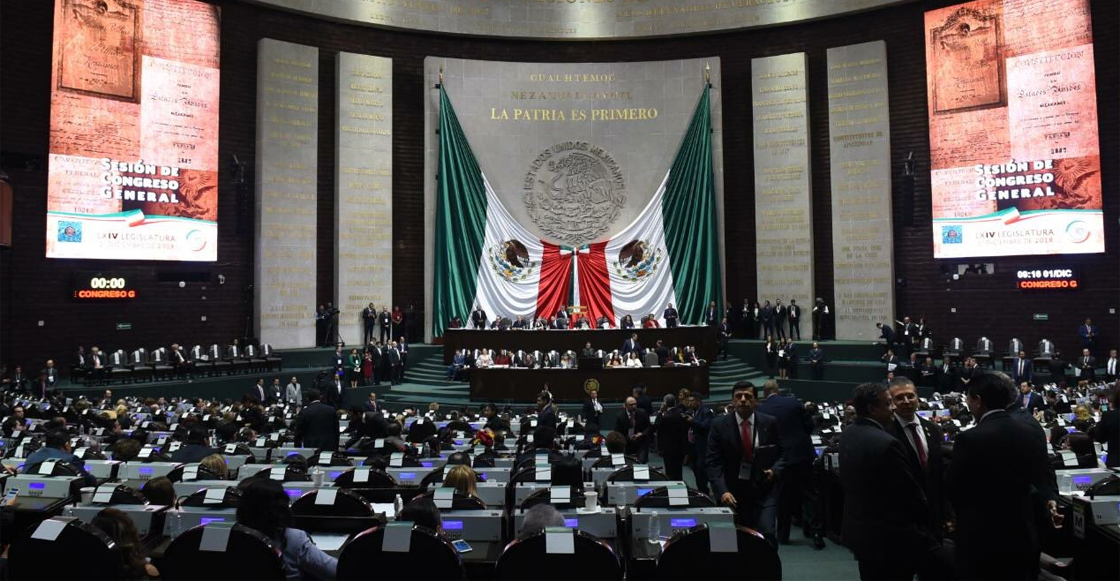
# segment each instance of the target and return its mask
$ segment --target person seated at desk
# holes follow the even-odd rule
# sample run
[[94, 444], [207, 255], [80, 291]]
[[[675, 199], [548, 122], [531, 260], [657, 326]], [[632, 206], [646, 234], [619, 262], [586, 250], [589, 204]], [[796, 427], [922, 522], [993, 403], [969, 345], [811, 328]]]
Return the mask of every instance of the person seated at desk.
[[256, 480], [245, 488], [236, 513], [236, 521], [240, 524], [255, 529], [270, 539], [280, 549], [283, 567], [287, 579], [294, 580], [307, 578], [332, 579], [336, 578], [337, 559], [327, 554], [317, 547], [305, 531], [291, 527], [292, 517], [288, 496], [279, 482], [272, 480]]
[[600, 316], [597, 321], [597, 327], [601, 329], [610, 329], [613, 327], [613, 323], [611, 319], [605, 316]]
[[533, 324], [533, 330], [541, 331], [549, 329], [549, 323], [545, 318], [541, 317], [537, 318]]
[[176, 503], [176, 495], [173, 484], [167, 476], [160, 476], [147, 481], [141, 488], [140, 493], [147, 499], [150, 504], [158, 506], [174, 506]]
[[25, 409], [22, 405], [17, 405], [12, 408], [12, 415], [5, 419], [0, 429], [5, 437], [11, 437], [14, 431], [26, 431], [30, 426], [30, 422], [25, 417]]
[[643, 328], [660, 328], [661, 326], [654, 314], [648, 314], [643, 323]]
[[627, 314], [621, 320], [619, 326], [620, 329], [633, 329], [635, 326], [631, 315]]
[[453, 488], [460, 493], [468, 496], [477, 497], [477, 476], [473, 469], [468, 465], [464, 464], [459, 464], [452, 467], [447, 471], [444, 479], [443, 486]]
[[597, 352], [592, 348], [592, 344], [589, 342], [587, 342], [584, 348], [581, 352], [581, 357], [589, 358], [598, 357]]
[[224, 457], [220, 454], [215, 453], [203, 458], [200, 462], [200, 468], [207, 471], [223, 480], [229, 480], [229, 467]]
[[591, 329], [591, 325], [586, 317], [582, 315], [580, 315], [575, 324], [575, 328], [579, 330], [587, 330]]
[[72, 453], [69, 435], [64, 429], [54, 429], [47, 433], [44, 446], [34, 452], [25, 459], [23, 474], [37, 474], [40, 466], [44, 461], [53, 460], [71, 464], [83, 478], [86, 486], [96, 486], [96, 478], [85, 471], [84, 462]]
[[202, 459], [215, 453], [215, 450], [209, 446], [209, 439], [208, 432], [204, 426], [197, 424], [190, 427], [187, 436], [187, 445], [180, 448], [171, 454], [171, 462], [184, 463], [191, 463], [200, 462]]
[[411, 522], [417, 525], [427, 528], [443, 536], [442, 520], [440, 510], [430, 498], [417, 497], [404, 506], [397, 517], [397, 521], [402, 522]]
[[627, 354], [627, 358], [625, 363], [625, 367], [630, 368], [642, 368], [642, 363], [638, 356], [638, 351], [632, 351]]
[[506, 350], [502, 349], [493, 359], [493, 365], [501, 367], [508, 367], [512, 364], [512, 359]]
[[619, 353], [617, 352], [612, 353], [606, 367], [613, 368], [619, 368], [625, 365]]
[[519, 329], [517, 330], [525, 329], [529, 327], [529, 322], [524, 319], [522, 315], [517, 315], [515, 320], [512, 325], [512, 329]]
[[571, 369], [575, 368], [571, 359], [568, 353], [565, 353], [561, 358], [559, 367], [562, 369]]
[[91, 524], [102, 532], [113, 541], [113, 552], [119, 556], [122, 567], [122, 579], [129, 579], [138, 580], [159, 578], [160, 573], [156, 567], [149, 563], [145, 552], [144, 545], [132, 520], [126, 513], [114, 508], [104, 508], [92, 519]]
[[475, 360], [475, 367], [480, 369], [492, 367], [494, 363], [489, 349], [481, 349]]
[[550, 504], [537, 504], [530, 508], [525, 514], [521, 529], [522, 531], [521, 535], [524, 536], [546, 528], [565, 526], [565, 520], [563, 516], [555, 507]]

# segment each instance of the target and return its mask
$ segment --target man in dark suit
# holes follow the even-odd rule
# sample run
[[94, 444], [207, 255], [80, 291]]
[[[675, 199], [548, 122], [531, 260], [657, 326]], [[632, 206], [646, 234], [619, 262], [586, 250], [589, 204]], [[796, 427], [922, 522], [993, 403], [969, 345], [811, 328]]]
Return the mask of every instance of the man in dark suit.
[[550, 427], [555, 433], [557, 426], [557, 419], [556, 414], [553, 408], [552, 395], [548, 389], [546, 383], [545, 390], [539, 393], [536, 400], [537, 406], [537, 427]]
[[381, 381], [384, 379], [383, 372], [383, 359], [385, 356], [384, 348], [379, 342], [371, 344], [368, 348], [371, 355], [372, 367], [374, 386], [379, 386]]
[[909, 378], [897, 377], [889, 384], [889, 392], [894, 408], [893, 420], [883, 427], [903, 444], [913, 465], [915, 475], [922, 484], [929, 508], [927, 530], [936, 538], [940, 538], [946, 522], [950, 519], [943, 488], [944, 468], [941, 445], [945, 438], [937, 425], [917, 415], [919, 399], [916, 386]]
[[390, 369], [389, 377], [391, 385], [399, 384], [403, 382], [403, 369], [401, 353], [396, 342], [392, 342], [388, 349], [388, 361]]
[[318, 389], [313, 388], [308, 393], [309, 405], [303, 408], [292, 424], [292, 429], [295, 435], [297, 445], [331, 451], [337, 450], [339, 442], [339, 422], [335, 408], [320, 401], [321, 395]]
[[1111, 349], [1105, 364], [1105, 381], [1110, 382], [1116, 381], [1119, 376], [1120, 378], [1120, 358], [1118, 358], [1118, 353], [1116, 349]]
[[683, 468], [685, 457], [688, 451], [688, 425], [684, 416], [684, 410], [679, 406], [675, 396], [666, 393], [655, 427], [658, 452], [664, 461], [665, 473], [668, 478], [675, 481], [683, 479]]
[[1086, 381], [1091, 382], [1095, 381], [1095, 374], [1096, 362], [1095, 357], [1092, 356], [1089, 348], [1084, 348], [1080, 357], [1074, 362], [1075, 370], [1077, 370], [1077, 377], [1079, 381]]
[[601, 419], [603, 408], [602, 404], [598, 400], [598, 390], [592, 390], [588, 392], [589, 398], [583, 402], [582, 411], [582, 418], [585, 425], [593, 425], [597, 427], [601, 427]]
[[255, 402], [263, 405], [267, 405], [267, 392], [265, 387], [263, 378], [258, 378], [256, 384], [244, 395]]
[[1079, 328], [1079, 332], [1078, 332], [1082, 348], [1090, 350], [1090, 352], [1095, 348], [1097, 336], [1097, 327], [1092, 322], [1091, 318], [1086, 318], [1083, 324]]
[[842, 525], [842, 537], [845, 545], [852, 551], [859, 565], [861, 579], [912, 579], [917, 571], [919, 562], [935, 545], [927, 527], [928, 507], [922, 484], [902, 442], [884, 429], [894, 420], [888, 388], [883, 383], [866, 383], [856, 387], [853, 402], [857, 418], [843, 430], [840, 443], [841, 482], [845, 498]]
[[673, 306], [670, 302], [662, 315], [665, 320], [665, 328], [674, 328], [678, 326], [679, 318], [677, 310]]
[[638, 408], [644, 410], [649, 417], [653, 417], [653, 407], [652, 400], [645, 392], [645, 387], [642, 385], [638, 385], [632, 388], [632, 395], [636, 400]]
[[638, 335], [634, 332], [624, 343], [621, 352], [624, 357], [631, 352], [641, 352], [641, 346], [638, 340]]
[[1020, 350], [1012, 362], [1011, 377], [1014, 384], [1018, 385], [1025, 381], [1029, 383], [1033, 381], [1033, 366], [1032, 362], [1026, 355], [1025, 350]]
[[42, 369], [41, 374], [45, 379], [48, 390], [54, 390], [57, 385], [59, 377], [58, 371], [53, 360], [46, 360], [46, 367]]
[[1105, 463], [1110, 468], [1120, 467], [1120, 407], [1120, 386], [1114, 385], [1109, 389], [1108, 398], [1110, 409], [1102, 414], [1100, 420], [1091, 433], [1095, 441], [1108, 444], [1108, 452]]
[[720, 313], [715, 301], [711, 301], [705, 312], [705, 324], [710, 327], [715, 327], [720, 320]]
[[782, 303], [780, 299], [776, 299], [775, 306], [773, 310], [773, 323], [777, 336], [784, 341], [786, 334], [786, 325], [788, 321], [788, 310]]
[[956, 437], [946, 482], [947, 493], [956, 514], [956, 536], [959, 576], [968, 579], [1038, 579], [1040, 551], [1037, 514], [1049, 510], [1052, 526], [1060, 526], [1061, 522], [1050, 481], [1046, 443], [1038, 424], [1028, 417], [1018, 420], [1006, 410], [1013, 405], [1014, 387], [1005, 375], [995, 372], [981, 372], [968, 383], [967, 405], [977, 423], [972, 429], [962, 432]]
[[281, 386], [279, 377], [275, 377], [267, 392], [267, 401], [261, 403], [267, 405], [280, 403], [284, 393], [283, 387]]
[[213, 454], [218, 453], [216, 449], [210, 447], [208, 433], [205, 427], [200, 424], [192, 425], [187, 434], [187, 444], [171, 454], [170, 461], [181, 463], [195, 463], [199, 462], [204, 458]]
[[384, 343], [388, 343], [391, 339], [392, 335], [391, 331], [392, 317], [387, 305], [383, 305], [382, 310], [378, 317], [379, 326], [380, 326], [379, 340]]
[[[799, 514], [803, 523], [816, 521], [815, 509], [803, 490], [810, 485], [812, 475], [812, 464], [815, 454], [809, 433], [813, 430], [812, 418], [805, 411], [803, 404], [792, 395], [783, 396], [777, 381], [769, 379], [764, 385], [765, 398], [756, 410], [774, 417], [777, 421], [778, 430], [782, 438], [781, 444], [786, 456], [786, 466], [783, 472], [780, 490], [776, 532], [779, 543], [789, 544], [792, 515]], [[819, 532], [813, 542], [824, 544]]]
[[377, 401], [377, 394], [373, 392], [369, 392], [368, 399], [364, 402], [363, 407], [364, 412], [373, 412], [375, 413], [380, 412], [381, 408]]
[[792, 338], [796, 332], [796, 340], [801, 341], [800, 332], [800, 320], [801, 310], [794, 299], [791, 299], [789, 308], [788, 309], [789, 333], [790, 338]]
[[658, 340], [655, 347], [654, 351], [657, 356], [658, 361], [658, 365], [664, 367], [669, 358], [669, 349], [665, 347], [662, 340]]
[[820, 347], [818, 342], [814, 341], [809, 352], [809, 360], [811, 364], [812, 375], [812, 379], [817, 380], [823, 380], [824, 362], [825, 357], [823, 351]]
[[748, 381], [740, 381], [733, 386], [731, 405], [735, 410], [713, 419], [708, 439], [706, 464], [707, 474], [714, 492], [720, 503], [735, 510], [740, 524], [758, 530], [776, 548], [776, 520], [780, 488], [776, 483], [787, 463], [776, 418], [756, 411], [755, 386]]
[[722, 352], [722, 359], [727, 360], [728, 344], [732, 334], [731, 326], [726, 318], [724, 318], [719, 325], [718, 345], [719, 345], [716, 355], [717, 359]]
[[893, 348], [895, 341], [895, 335], [894, 331], [889, 324], [876, 323], [876, 327], [880, 330], [881, 334], [879, 338], [883, 340], [888, 350]]
[[363, 330], [364, 328], [363, 343], [369, 344], [373, 340], [375, 327], [377, 318], [377, 311], [372, 301], [362, 312]]
[[1046, 407], [1043, 397], [1034, 391], [1031, 384], [1026, 381], [1019, 382], [1019, 394], [1016, 403], [1018, 408], [1023, 410], [1032, 415], [1038, 410]]
[[470, 320], [474, 329], [485, 329], [488, 324], [488, 317], [484, 309], [480, 305], [476, 304], [475, 308], [470, 315]]
[[774, 335], [774, 310], [769, 301], [766, 300], [760, 311], [759, 318], [760, 319], [763, 331], [762, 336], [767, 337]]
[[649, 443], [651, 428], [651, 423], [648, 413], [637, 406], [637, 400], [633, 397], [628, 397], [625, 401], [624, 410], [616, 419], [614, 430], [627, 437], [626, 454], [636, 457], [639, 463], [644, 464], [648, 463]]
[[696, 481], [696, 489], [705, 494], [710, 494], [706, 468], [707, 444], [711, 423], [714, 418], [714, 414], [710, 408], [704, 404], [700, 395], [696, 393], [691, 393], [688, 398], [685, 419], [689, 427], [688, 440], [690, 444], [689, 454], [691, 461], [691, 465]]

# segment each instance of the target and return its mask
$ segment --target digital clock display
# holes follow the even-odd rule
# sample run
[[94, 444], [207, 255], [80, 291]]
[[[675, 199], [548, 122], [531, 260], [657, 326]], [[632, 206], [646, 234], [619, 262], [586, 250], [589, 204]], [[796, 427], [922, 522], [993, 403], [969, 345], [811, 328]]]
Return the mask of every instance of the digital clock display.
[[1070, 267], [1059, 267], [1057, 268], [1035, 269], [1024, 269], [1016, 271], [1016, 287], [1022, 290], [1067, 290], [1079, 288], [1081, 283], [1076, 270]]
[[127, 277], [104, 273], [85, 273], [75, 272], [72, 277], [73, 282], [69, 294], [72, 299], [81, 301], [90, 300], [131, 300], [137, 298], [138, 293]]

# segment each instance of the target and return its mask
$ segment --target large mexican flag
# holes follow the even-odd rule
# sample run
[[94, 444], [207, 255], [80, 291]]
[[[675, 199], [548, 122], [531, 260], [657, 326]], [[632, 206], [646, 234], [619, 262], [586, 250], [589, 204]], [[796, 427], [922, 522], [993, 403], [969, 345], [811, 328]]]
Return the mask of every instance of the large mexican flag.
[[669, 302], [677, 308], [682, 323], [701, 323], [709, 301], [722, 305], [711, 142], [710, 89], [706, 84], [675, 158], [648, 205], [633, 222], [612, 238], [576, 247], [558, 245], [539, 239], [515, 221], [497, 197], [472, 151], [442, 84], [440, 90], [437, 207], [434, 255], [433, 336], [441, 336], [454, 316], [466, 321], [477, 304], [492, 318], [496, 316], [550, 317], [569, 305], [585, 306], [592, 324], [605, 315], [615, 323], [628, 313], [636, 320], [651, 313], [660, 318]]

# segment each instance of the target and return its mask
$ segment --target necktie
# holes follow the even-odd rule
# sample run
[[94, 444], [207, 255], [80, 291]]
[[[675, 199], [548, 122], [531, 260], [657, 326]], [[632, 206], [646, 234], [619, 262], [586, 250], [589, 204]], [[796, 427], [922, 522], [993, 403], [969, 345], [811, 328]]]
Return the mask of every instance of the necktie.
[[1021, 358], [1019, 364], [1019, 371], [1018, 373], [1019, 377], [1022, 377], [1024, 373], [1024, 362]]
[[924, 471], [928, 469], [928, 463], [927, 454], [917, 430], [917, 424], [912, 423], [907, 425], [910, 430], [917, 452], [919, 461]]
[[753, 443], [750, 423], [746, 418], [740, 424], [743, 449], [743, 454], [744, 460], [749, 462], [753, 460]]

